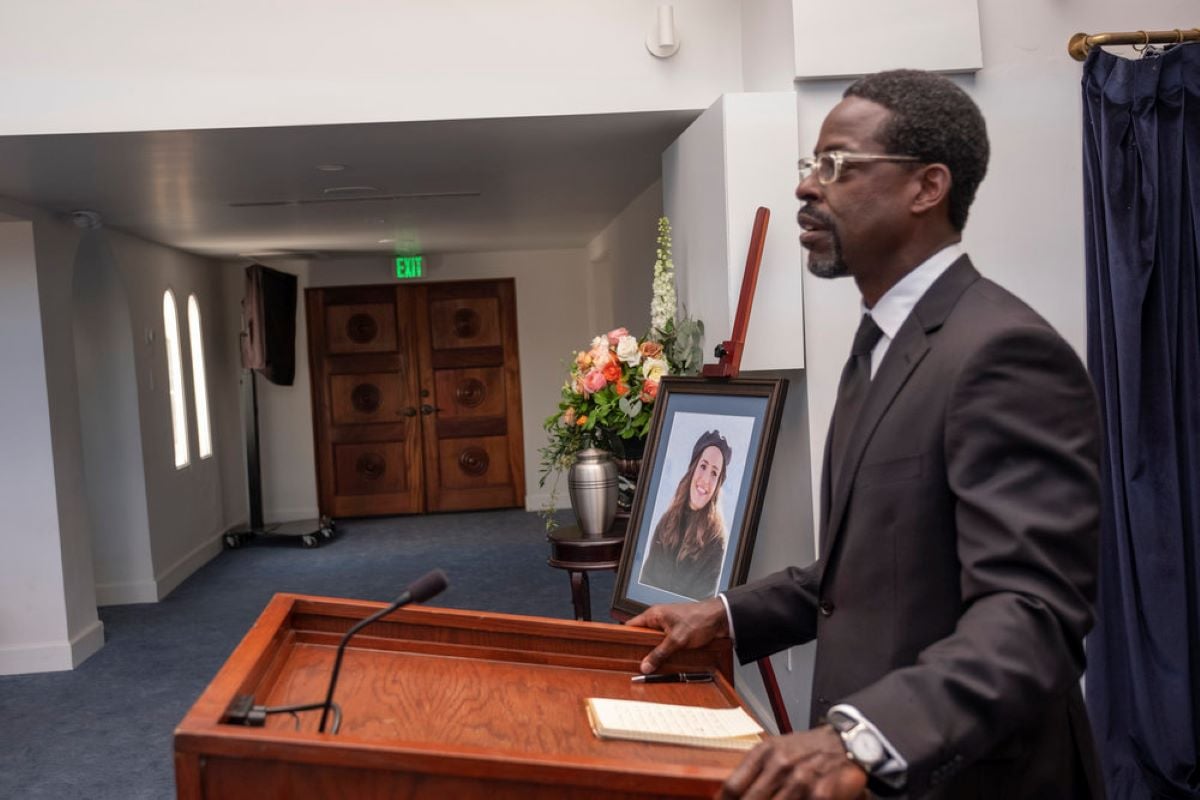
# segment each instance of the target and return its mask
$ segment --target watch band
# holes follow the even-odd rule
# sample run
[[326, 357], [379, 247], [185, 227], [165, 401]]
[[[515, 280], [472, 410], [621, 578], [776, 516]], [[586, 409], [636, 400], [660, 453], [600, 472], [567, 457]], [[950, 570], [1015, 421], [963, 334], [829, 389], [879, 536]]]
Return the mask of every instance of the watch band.
[[894, 789], [902, 789], [907, 781], [908, 764], [882, 732], [854, 706], [845, 703], [832, 706], [826, 716], [828, 722], [842, 740], [848, 758], [866, 771], [870, 777]]

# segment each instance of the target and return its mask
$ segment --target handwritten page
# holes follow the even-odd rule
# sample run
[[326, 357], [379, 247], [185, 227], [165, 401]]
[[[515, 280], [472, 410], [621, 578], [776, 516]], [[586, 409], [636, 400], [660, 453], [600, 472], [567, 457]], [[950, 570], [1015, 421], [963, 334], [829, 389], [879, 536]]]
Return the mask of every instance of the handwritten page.
[[740, 707], [719, 709], [606, 698], [589, 698], [585, 703], [594, 732], [601, 738], [614, 738], [735, 749], [749, 749], [759, 742], [764, 729]]

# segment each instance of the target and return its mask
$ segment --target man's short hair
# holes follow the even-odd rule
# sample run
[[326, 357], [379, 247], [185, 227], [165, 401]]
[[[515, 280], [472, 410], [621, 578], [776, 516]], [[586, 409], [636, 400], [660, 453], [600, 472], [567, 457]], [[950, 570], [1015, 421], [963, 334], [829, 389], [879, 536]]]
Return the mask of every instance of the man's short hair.
[[844, 97], [859, 97], [873, 102], [891, 111], [891, 117], [877, 136], [888, 153], [915, 156], [924, 162], [945, 164], [953, 179], [948, 200], [949, 221], [958, 232], [965, 226], [969, 209], [987, 169], [989, 146], [984, 119], [977, 105], [961, 88], [943, 76], [916, 70], [892, 70], [860, 78], [845, 91]]

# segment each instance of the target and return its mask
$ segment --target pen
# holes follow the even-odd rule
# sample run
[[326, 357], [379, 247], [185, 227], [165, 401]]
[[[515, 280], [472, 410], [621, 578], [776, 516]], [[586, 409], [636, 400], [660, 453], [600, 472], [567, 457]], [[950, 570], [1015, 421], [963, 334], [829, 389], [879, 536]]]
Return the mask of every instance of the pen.
[[712, 682], [714, 679], [712, 674], [707, 672], [686, 673], [677, 673], [642, 675], [632, 677], [631, 681], [637, 683], [671, 683]]

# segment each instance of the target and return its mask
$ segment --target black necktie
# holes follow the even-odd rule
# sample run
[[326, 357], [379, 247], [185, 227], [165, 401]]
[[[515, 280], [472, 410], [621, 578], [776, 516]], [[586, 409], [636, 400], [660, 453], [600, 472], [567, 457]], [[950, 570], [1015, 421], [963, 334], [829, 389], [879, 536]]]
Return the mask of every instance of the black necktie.
[[845, 450], [868, 390], [871, 378], [871, 353], [883, 334], [881, 330], [869, 314], [864, 314], [854, 338], [850, 356], [843, 370], [835, 404], [832, 426], [831, 478], [838, 475], [846, 454]]

